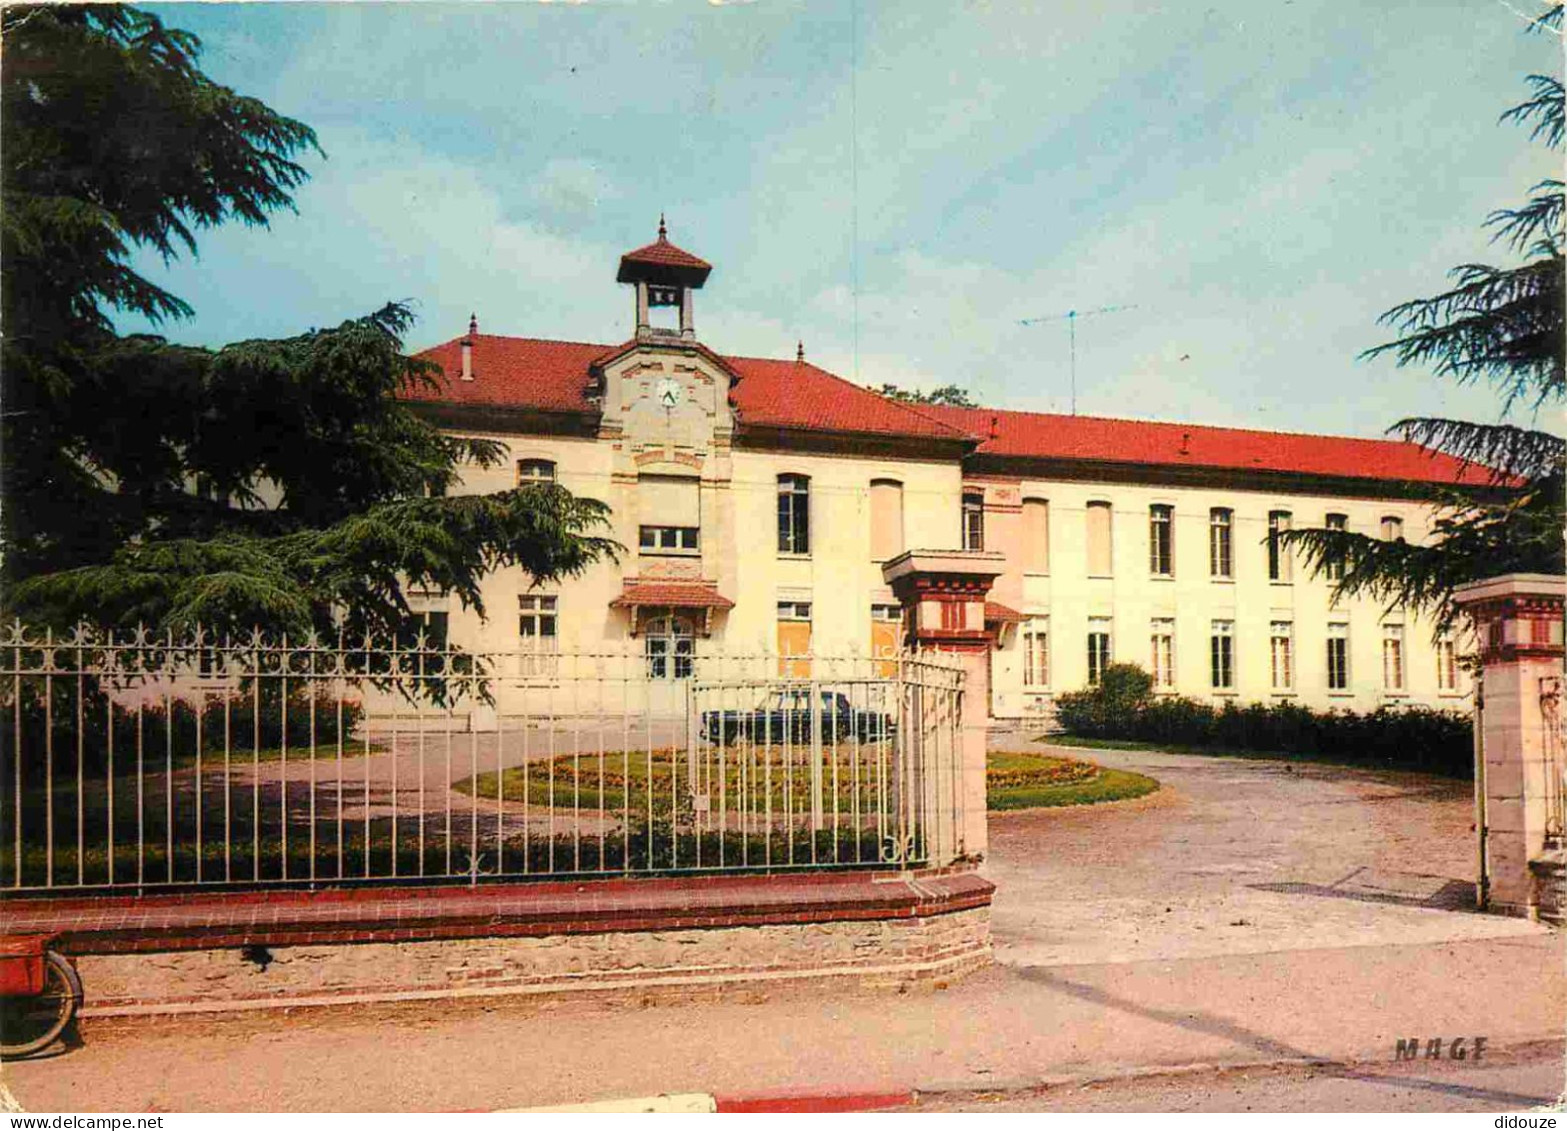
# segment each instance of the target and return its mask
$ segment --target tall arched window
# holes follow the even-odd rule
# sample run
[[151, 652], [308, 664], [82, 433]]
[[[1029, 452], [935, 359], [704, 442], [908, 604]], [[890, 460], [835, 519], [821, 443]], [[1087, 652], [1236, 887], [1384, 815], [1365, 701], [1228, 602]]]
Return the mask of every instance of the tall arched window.
[[694, 648], [694, 635], [691, 622], [683, 617], [671, 615], [650, 619], [644, 624], [645, 648], [649, 679], [682, 679], [691, 677]]
[[1234, 577], [1233, 558], [1233, 511], [1227, 508], [1211, 508], [1210, 513], [1210, 575], [1215, 578], [1230, 579]]
[[1268, 539], [1267, 548], [1269, 581], [1288, 582], [1292, 579], [1292, 557], [1280, 539], [1280, 535], [1291, 530], [1292, 516], [1290, 511], [1277, 510], [1269, 512]]
[[796, 474], [786, 474], [777, 476], [778, 553], [805, 555], [810, 553], [810, 515], [809, 476]]
[[985, 543], [984, 520], [984, 495], [982, 491], [963, 491], [962, 498], [962, 546], [965, 551], [983, 551]]

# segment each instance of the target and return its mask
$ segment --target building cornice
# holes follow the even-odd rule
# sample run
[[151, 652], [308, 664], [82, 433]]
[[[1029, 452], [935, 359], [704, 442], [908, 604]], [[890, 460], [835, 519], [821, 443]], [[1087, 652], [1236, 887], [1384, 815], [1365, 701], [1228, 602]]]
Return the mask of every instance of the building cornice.
[[966, 437], [932, 437], [877, 433], [856, 433], [789, 428], [767, 425], [748, 425], [741, 421], [736, 428], [734, 447], [738, 450], [769, 451], [799, 453], [893, 457], [958, 463], [973, 446], [974, 441]]
[[599, 413], [592, 412], [551, 411], [512, 405], [418, 401], [404, 402], [415, 413], [435, 426], [446, 429], [531, 435], [594, 438], [598, 436]]
[[[1273, 493], [1325, 495], [1339, 497], [1409, 500], [1429, 502], [1437, 484], [1366, 477], [1338, 476], [1292, 471], [1195, 467], [1104, 460], [1006, 456], [973, 452], [962, 461], [965, 474], [994, 477], [1154, 486], [1216, 488]], [[1502, 488], [1450, 485], [1443, 488], [1481, 499], [1503, 495]]]

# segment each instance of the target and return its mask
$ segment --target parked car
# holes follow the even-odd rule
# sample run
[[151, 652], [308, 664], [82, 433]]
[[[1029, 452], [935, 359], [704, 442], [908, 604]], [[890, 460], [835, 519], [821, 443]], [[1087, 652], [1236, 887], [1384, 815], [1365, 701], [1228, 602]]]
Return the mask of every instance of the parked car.
[[754, 741], [811, 741], [814, 715], [822, 740], [829, 742], [853, 737], [863, 741], [877, 741], [890, 737], [895, 732], [895, 722], [889, 714], [854, 708], [843, 692], [819, 691], [820, 701], [816, 710], [812, 709], [810, 689], [791, 688], [774, 692], [755, 709], [705, 711], [700, 720], [702, 734], [711, 741], [731, 743], [742, 737]]

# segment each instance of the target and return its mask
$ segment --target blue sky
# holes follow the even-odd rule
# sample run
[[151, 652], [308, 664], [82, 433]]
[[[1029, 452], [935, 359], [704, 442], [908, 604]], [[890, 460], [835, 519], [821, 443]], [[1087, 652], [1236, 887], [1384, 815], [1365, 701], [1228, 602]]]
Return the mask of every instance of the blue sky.
[[1386, 337], [1375, 316], [1401, 300], [1438, 291], [1453, 264], [1507, 257], [1480, 226], [1488, 211], [1517, 202], [1560, 161], [1496, 117], [1525, 94], [1524, 74], [1561, 69], [1561, 42], [1524, 32], [1524, 9], [1489, 0], [1128, 5], [909, 2], [801, 3], [156, 5], [160, 16], [203, 37], [208, 74], [315, 127], [328, 158], [306, 158], [312, 179], [267, 230], [229, 225], [202, 235], [199, 258], [140, 265], [196, 307], [195, 319], [161, 328], [172, 339], [213, 345], [333, 323], [399, 298], [417, 304], [414, 348], [457, 336], [474, 310], [484, 332], [614, 342], [628, 335], [632, 299], [613, 279], [619, 253], [651, 240], [663, 209], [674, 241], [716, 264], [696, 307], [699, 336], [722, 353], [790, 356], [801, 338], [811, 360], [862, 383], [961, 384], [993, 406], [1065, 412], [1068, 402], [1067, 324], [1019, 325], [1021, 319], [1113, 305], [1132, 308], [1078, 321], [1079, 412], [1369, 436], [1407, 413], [1494, 419], [1497, 396], [1355, 356]]

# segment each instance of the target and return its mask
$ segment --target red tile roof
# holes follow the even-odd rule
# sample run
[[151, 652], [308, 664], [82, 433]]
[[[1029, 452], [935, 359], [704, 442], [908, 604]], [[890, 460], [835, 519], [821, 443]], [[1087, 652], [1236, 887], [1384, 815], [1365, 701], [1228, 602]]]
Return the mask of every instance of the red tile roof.
[[661, 215], [656, 242], [622, 255], [617, 274], [617, 282], [624, 283], [642, 281], [698, 287], [703, 285], [712, 269], [710, 264], [696, 256], [668, 242], [666, 225]]
[[718, 593], [714, 582], [626, 578], [620, 595], [610, 602], [611, 608], [642, 607], [667, 607], [733, 609], [734, 602]]
[[698, 270], [711, 270], [711, 264], [671, 243], [661, 236], [656, 242], [626, 253], [622, 257], [622, 263], [640, 263], [661, 266], [687, 267]]
[[976, 454], [1000, 456], [1251, 471], [1267, 471], [1365, 479], [1482, 485], [1488, 481], [1488, 471], [1474, 466], [1465, 471], [1460, 461], [1404, 441], [1350, 438], [1194, 425], [988, 409], [920, 405], [918, 411], [966, 431], [980, 441]]
[[461, 337], [420, 352], [417, 357], [440, 364], [446, 375], [444, 390], [439, 393], [420, 388], [408, 393], [409, 399], [522, 407], [555, 412], [596, 412], [587, 399], [590, 365], [609, 348], [601, 344], [542, 340], [480, 334], [473, 337], [473, 381], [461, 381]]
[[1009, 606], [993, 601], [986, 600], [984, 618], [987, 623], [1018, 623], [1025, 619], [1021, 613]]
[[[730, 395], [743, 425], [844, 433], [963, 440], [964, 432], [804, 362], [713, 356], [740, 376]], [[588, 398], [591, 366], [615, 356], [634, 343], [613, 346], [483, 335], [473, 336], [473, 381], [461, 381], [461, 337], [424, 350], [416, 356], [440, 364], [447, 376], [445, 391], [438, 395], [422, 388], [407, 395], [414, 400], [521, 407], [547, 411], [593, 413], [598, 409]]]
[[[730, 392], [741, 426], [849, 434], [977, 441], [979, 455], [1244, 471], [1264, 471], [1386, 481], [1486, 484], [1487, 471], [1402, 441], [1349, 438], [1118, 419], [898, 403], [806, 362], [712, 355], [740, 376]], [[416, 390], [409, 399], [526, 408], [548, 412], [597, 413], [597, 406], [588, 399], [594, 364], [617, 354], [626, 346], [481, 335], [472, 336], [474, 381], [461, 381], [461, 337], [438, 345], [417, 355], [442, 366], [447, 375], [444, 392]]]
[[741, 425], [817, 431], [908, 436], [962, 441], [966, 433], [803, 361], [731, 357], [725, 359], [743, 378], [733, 389], [731, 400], [738, 411]]

